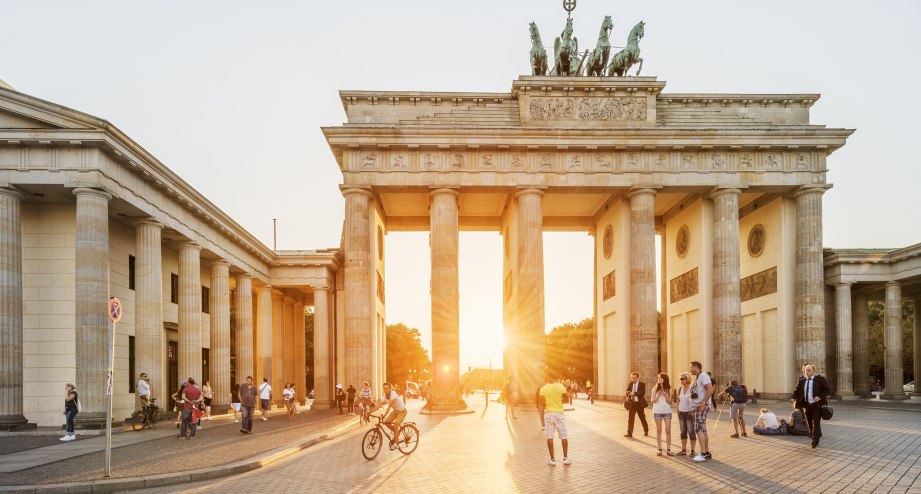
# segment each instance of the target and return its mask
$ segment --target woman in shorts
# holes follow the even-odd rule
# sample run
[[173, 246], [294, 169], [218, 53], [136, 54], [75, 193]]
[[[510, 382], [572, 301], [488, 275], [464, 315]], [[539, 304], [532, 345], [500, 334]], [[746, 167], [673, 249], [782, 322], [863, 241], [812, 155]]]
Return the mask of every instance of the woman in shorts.
[[239, 421], [238, 415], [241, 411], [241, 403], [239, 395], [239, 384], [234, 384], [231, 393], [231, 406], [233, 410], [235, 423]]
[[213, 395], [213, 390], [210, 384], [210, 380], [206, 380], [202, 387], [202, 393], [204, 398], [204, 402], [205, 420], [212, 420], [211, 413], [211, 406]]
[[656, 386], [652, 390], [651, 400], [657, 432], [657, 443], [658, 451], [657, 456], [662, 456], [662, 443], [663, 425], [665, 430], [666, 444], [666, 452], [667, 456], [675, 456], [670, 450], [671, 436], [671, 421], [672, 415], [671, 402], [672, 404], [671, 388], [668, 375], [665, 373], [659, 373]]
[[283, 396], [287, 411], [287, 418], [289, 421], [293, 420], [293, 415], [295, 411], [295, 392], [293, 383], [286, 383], [283, 392]]

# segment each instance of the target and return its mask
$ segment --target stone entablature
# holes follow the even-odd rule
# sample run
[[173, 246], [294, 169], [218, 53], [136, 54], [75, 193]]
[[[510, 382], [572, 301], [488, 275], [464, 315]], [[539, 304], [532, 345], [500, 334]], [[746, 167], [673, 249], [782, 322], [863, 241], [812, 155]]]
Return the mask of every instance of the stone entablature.
[[825, 249], [824, 256], [825, 284], [831, 286], [843, 283], [882, 283], [914, 277], [921, 277], [921, 244], [916, 244], [904, 248], [896, 249]]

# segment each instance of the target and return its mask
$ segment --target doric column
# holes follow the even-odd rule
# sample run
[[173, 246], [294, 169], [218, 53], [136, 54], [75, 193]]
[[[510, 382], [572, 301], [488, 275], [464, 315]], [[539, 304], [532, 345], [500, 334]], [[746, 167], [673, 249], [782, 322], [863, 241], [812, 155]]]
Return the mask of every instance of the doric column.
[[201, 382], [202, 376], [202, 364], [201, 341], [202, 337], [201, 318], [201, 274], [200, 257], [201, 247], [194, 243], [188, 242], [179, 245], [179, 289], [178, 312], [179, 350], [179, 375], [180, 381], [190, 377], [194, 378], [197, 382]]
[[236, 275], [235, 300], [235, 353], [234, 357], [235, 367], [236, 384], [244, 383], [247, 376], [253, 376], [253, 312], [252, 279], [251, 275], [243, 273]]
[[868, 345], [869, 341], [868, 330], [868, 296], [864, 293], [859, 293], [855, 296], [854, 309], [854, 353], [853, 357], [854, 363], [854, 390], [859, 397], [867, 397], [871, 396], [869, 382], [869, 362]]
[[[318, 408], [327, 408], [331, 405], [330, 356], [329, 349], [330, 345], [328, 295], [328, 286], [322, 285], [313, 287], [314, 291], [314, 353], [313, 358], [314, 380], [314, 406]], [[358, 383], [368, 379], [353, 381]]]
[[716, 344], [716, 357], [713, 364], [716, 383], [726, 383], [733, 379], [743, 383], [742, 367], [741, 308], [740, 275], [739, 210], [738, 204], [740, 189], [720, 189], [711, 194], [714, 205], [713, 259], [713, 322]]
[[229, 263], [222, 260], [211, 263], [210, 311], [210, 380], [214, 395], [212, 403], [213, 411], [221, 413], [229, 408], [230, 378], [230, 312]]
[[100, 190], [85, 188], [77, 188], [72, 191], [76, 197], [75, 282], [76, 314], [76, 384], [81, 403], [81, 411], [76, 420], [89, 428], [104, 427], [106, 418], [106, 376], [108, 365], [109, 320], [107, 314], [109, 291], [109, 281], [108, 262], [109, 258], [108, 203], [112, 196]]
[[0, 430], [15, 430], [27, 428], [35, 428], [37, 424], [28, 424], [23, 412], [23, 311], [22, 252], [21, 229], [21, 201], [23, 197], [19, 192], [8, 188], [0, 188]]
[[[372, 295], [374, 287], [371, 278], [371, 265], [370, 200], [372, 196], [370, 190], [355, 188], [346, 188], [342, 190], [345, 199], [344, 266], [345, 286], [344, 301], [345, 335], [345, 371], [344, 382], [355, 382], [372, 381], [372, 319], [374, 312]], [[371, 382], [372, 386], [380, 387], [381, 383]]]
[[282, 391], [284, 387], [285, 375], [285, 347], [284, 314], [284, 295], [281, 291], [272, 290], [272, 345], [271, 349], [272, 371], [272, 377], [270, 380], [273, 392], [273, 402], [281, 404], [283, 399]]
[[272, 361], [273, 341], [273, 337], [272, 328], [273, 324], [272, 309], [272, 288], [269, 284], [257, 289], [256, 320], [256, 330], [259, 342], [257, 348], [259, 353], [256, 357], [257, 367], [254, 372], [259, 375], [254, 376], [254, 381], [259, 385], [261, 385], [263, 378], [269, 378], [271, 384], [273, 373]]
[[284, 366], [285, 364], [284, 379], [285, 382], [294, 382], [295, 374], [295, 350], [294, 311], [294, 299], [286, 296], [283, 300], [284, 342]]
[[852, 332], [851, 283], [842, 283], [835, 286], [836, 314], [837, 354], [837, 389], [835, 394], [842, 399], [855, 399], [853, 372], [854, 366], [852, 336]]
[[921, 298], [915, 298], [913, 306], [914, 313], [913, 322], [913, 342], [914, 346], [913, 353], [913, 372], [915, 384], [913, 394], [915, 396], [921, 396], [921, 383], [918, 382], [921, 377], [921, 334], [919, 318], [920, 317], [919, 310], [921, 310]]
[[822, 197], [826, 188], [818, 187], [806, 187], [793, 194], [796, 201], [796, 247], [795, 296], [796, 354], [797, 368], [801, 368], [803, 364], [814, 364], [820, 374], [830, 372], [826, 367], [824, 304], [824, 284], [822, 230]]
[[466, 408], [466, 404], [461, 400], [459, 365], [459, 303], [458, 270], [459, 235], [458, 226], [458, 194], [456, 190], [442, 188], [430, 191], [431, 304], [432, 338], [433, 385], [432, 410], [460, 410]]
[[[135, 223], [137, 256], [135, 270], [135, 304], [136, 374], [147, 373], [150, 383], [152, 396], [163, 402], [172, 393], [175, 383], [167, 383], [166, 362], [166, 340], [163, 333], [163, 295], [162, 286], [163, 282], [161, 236], [163, 225], [151, 220], [143, 220]], [[136, 375], [129, 377], [133, 380], [138, 379]]]
[[658, 371], [658, 329], [655, 293], [655, 235], [654, 212], [655, 191], [651, 189], [636, 189], [628, 194], [631, 212], [630, 287], [630, 319], [631, 323], [630, 340], [631, 370], [639, 373], [645, 382], [651, 382]]
[[885, 390], [882, 398], [899, 400], [908, 398], [903, 389], [903, 373], [902, 356], [903, 350], [902, 327], [902, 308], [901, 287], [899, 283], [894, 281], [885, 284], [885, 313], [883, 333], [884, 339]]
[[304, 311], [304, 306], [301, 301], [297, 301], [293, 307], [294, 326], [295, 366], [295, 373], [293, 381], [295, 384], [295, 395], [298, 402], [302, 403], [302, 399], [310, 392], [306, 387], [306, 374], [307, 370], [306, 359], [306, 343]]
[[543, 380], [544, 368], [545, 330], [542, 197], [545, 191], [535, 188], [516, 191], [518, 206], [517, 222], [518, 258], [518, 293], [515, 307], [518, 314], [516, 332], [518, 358], [513, 359], [518, 367], [519, 401], [523, 404], [533, 404], [535, 397], [533, 392]]

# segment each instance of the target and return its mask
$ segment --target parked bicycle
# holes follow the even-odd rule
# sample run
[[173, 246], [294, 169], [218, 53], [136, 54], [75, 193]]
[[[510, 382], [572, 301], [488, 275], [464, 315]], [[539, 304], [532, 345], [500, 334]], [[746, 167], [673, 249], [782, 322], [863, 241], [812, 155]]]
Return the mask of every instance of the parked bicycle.
[[419, 431], [413, 422], [406, 422], [402, 423], [396, 434], [396, 439], [391, 435], [391, 431], [383, 422], [383, 416], [379, 415], [372, 415], [372, 417], [377, 419], [377, 424], [364, 435], [362, 442], [362, 453], [366, 460], [373, 460], [379, 453], [383, 446], [385, 436], [403, 455], [408, 455], [414, 452], [418, 445], [419, 439]]
[[129, 422], [134, 430], [140, 430], [145, 427], [150, 428], [156, 427], [156, 422], [159, 412], [159, 407], [155, 404], [156, 398], [153, 398], [148, 401], [142, 403], [141, 407], [134, 411], [131, 416]]

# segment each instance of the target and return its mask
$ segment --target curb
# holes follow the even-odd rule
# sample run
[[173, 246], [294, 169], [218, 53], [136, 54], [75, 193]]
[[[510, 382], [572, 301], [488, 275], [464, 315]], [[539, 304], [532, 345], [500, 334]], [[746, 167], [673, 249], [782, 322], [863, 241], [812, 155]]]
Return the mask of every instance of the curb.
[[359, 424], [356, 418], [329, 432], [268, 451], [257, 456], [224, 465], [182, 472], [116, 479], [106, 479], [92, 481], [42, 485], [0, 486], [0, 492], [35, 493], [107, 493], [161, 487], [231, 476], [259, 469], [281, 460], [291, 455], [334, 437]]

